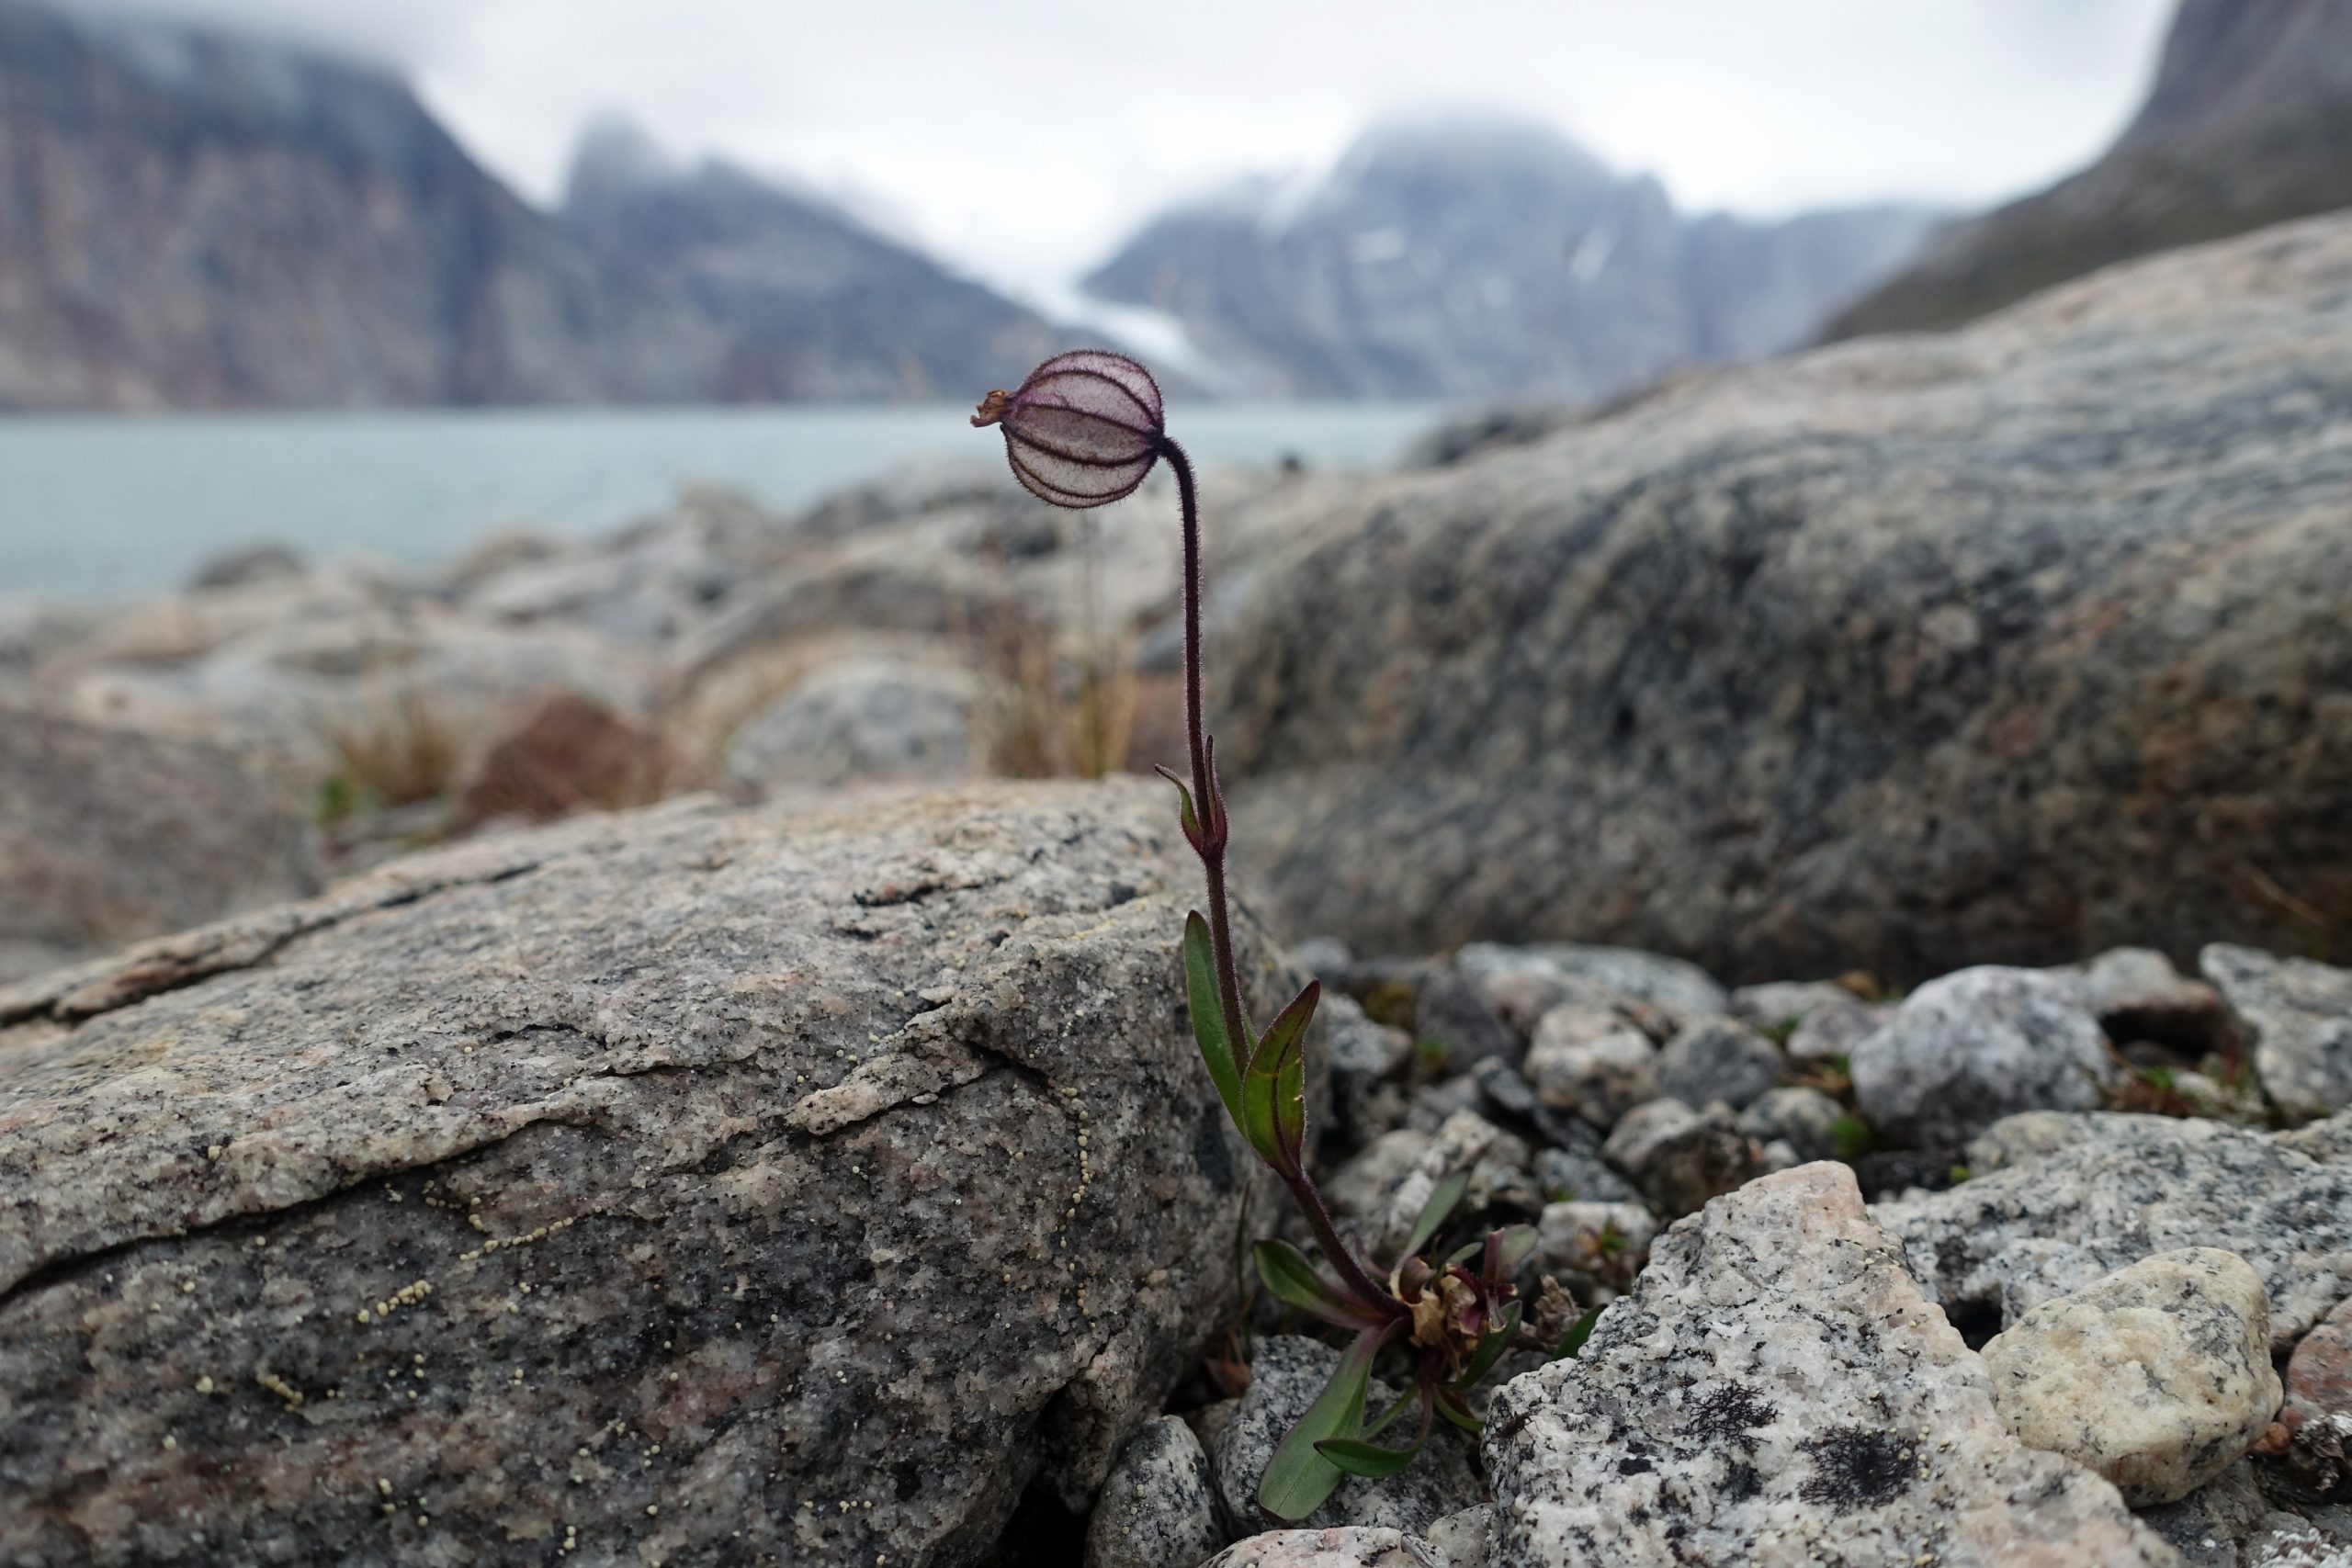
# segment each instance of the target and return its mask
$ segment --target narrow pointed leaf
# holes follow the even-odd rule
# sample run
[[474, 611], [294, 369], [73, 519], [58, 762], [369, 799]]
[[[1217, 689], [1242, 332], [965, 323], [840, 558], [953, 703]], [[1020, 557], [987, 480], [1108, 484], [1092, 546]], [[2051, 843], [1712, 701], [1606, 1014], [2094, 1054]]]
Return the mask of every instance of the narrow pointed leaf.
[[1508, 1348], [1510, 1341], [1521, 1320], [1521, 1303], [1515, 1301], [1504, 1306], [1498, 1327], [1484, 1337], [1458, 1379], [1448, 1387], [1457, 1392], [1474, 1387], [1487, 1374]]
[[1539, 1242], [1537, 1227], [1524, 1224], [1504, 1227], [1498, 1234], [1501, 1238], [1498, 1247], [1497, 1269], [1490, 1277], [1497, 1281], [1510, 1280], [1533, 1253]]
[[1421, 1450], [1426, 1438], [1426, 1427], [1422, 1436], [1408, 1448], [1398, 1450], [1384, 1448], [1360, 1439], [1332, 1438], [1317, 1443], [1315, 1450], [1345, 1473], [1376, 1480], [1396, 1475], [1407, 1468]]
[[1188, 841], [1197, 852], [1204, 848], [1204, 835], [1191, 790], [1178, 775], [1163, 765], [1155, 765], [1155, 771], [1177, 788], [1181, 796], [1180, 824]]
[[1396, 1331], [1394, 1325], [1360, 1334], [1343, 1355], [1338, 1370], [1317, 1400], [1293, 1427], [1270, 1459], [1257, 1493], [1260, 1506], [1273, 1517], [1292, 1524], [1307, 1517], [1331, 1495], [1343, 1476], [1341, 1471], [1317, 1450], [1317, 1444], [1333, 1438], [1355, 1438], [1360, 1431], [1364, 1400], [1374, 1361], [1383, 1345]]
[[1465, 1431], [1476, 1435], [1483, 1432], [1483, 1423], [1470, 1409], [1458, 1393], [1442, 1389], [1434, 1393], [1433, 1403], [1436, 1412], [1450, 1423]]
[[1278, 1300], [1337, 1326], [1356, 1329], [1377, 1326], [1381, 1315], [1356, 1303], [1326, 1280], [1296, 1247], [1277, 1238], [1257, 1242], [1253, 1253], [1259, 1277]]
[[[1363, 1427], [1358, 1436], [1367, 1439], [1377, 1435], [1407, 1410], [1422, 1404], [1423, 1401], [1417, 1393], [1408, 1393], [1396, 1399], [1386, 1411]], [[1428, 1413], [1425, 1408], [1423, 1412], [1425, 1426]]]
[[1304, 1035], [1319, 997], [1319, 985], [1312, 981], [1270, 1025], [1242, 1072], [1243, 1130], [1263, 1158], [1281, 1171], [1291, 1172], [1300, 1168], [1304, 1141], [1303, 1054]]
[[1273, 1103], [1276, 1134], [1293, 1167], [1303, 1168], [1305, 1164], [1306, 1117], [1304, 1097], [1304, 1043], [1295, 1043], [1286, 1046], [1276, 1081]]
[[1241, 1109], [1241, 1080], [1224, 1021], [1216, 976], [1213, 945], [1207, 923], [1196, 910], [1187, 916], [1183, 946], [1188, 999], [1194, 1038], [1214, 1082], [1233, 1121], [1246, 1132]]
[[1552, 1359], [1572, 1359], [1577, 1355], [1590, 1336], [1604, 1308], [1597, 1306], [1585, 1313], [1563, 1337], [1554, 1354]]
[[1319, 1000], [1320, 986], [1318, 981], [1310, 981], [1276, 1017], [1265, 1031], [1251, 1057], [1252, 1066], [1267, 1055], [1295, 1047], [1303, 1053], [1304, 1038]]
[[1241, 1088], [1241, 1129], [1261, 1158], [1278, 1171], [1287, 1174], [1292, 1170], [1282, 1138], [1275, 1106], [1282, 1065], [1272, 1053], [1261, 1052], [1243, 1075]]
[[1437, 1184], [1416, 1221], [1401, 1256], [1412, 1257], [1430, 1240], [1459, 1203], [1468, 1186], [1469, 1179], [1467, 1172], [1455, 1172]]

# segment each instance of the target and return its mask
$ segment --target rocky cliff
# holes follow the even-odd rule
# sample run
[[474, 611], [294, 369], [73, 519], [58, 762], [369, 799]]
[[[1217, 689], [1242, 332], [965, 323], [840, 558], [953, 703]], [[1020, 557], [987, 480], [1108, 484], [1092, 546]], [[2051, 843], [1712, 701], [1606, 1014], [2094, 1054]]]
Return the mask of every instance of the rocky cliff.
[[2183, 0], [2165, 47], [2156, 81], [2140, 114], [2099, 162], [2049, 189], [1939, 235], [1914, 265], [1839, 313], [1828, 329], [1828, 336], [1951, 327], [2051, 285], [2127, 257], [2237, 233], [2283, 220], [2352, 206], [2352, 10], [2327, 0]]
[[1719, 214], [1693, 220], [1678, 212], [1656, 179], [1621, 176], [1553, 132], [1513, 123], [1385, 127], [1363, 137], [1324, 183], [1303, 194], [1264, 186], [1239, 188], [1157, 219], [1086, 281], [1098, 297], [1171, 311], [1238, 391], [1329, 396], [1455, 397], [1536, 394], [1579, 399], [1608, 395], [1682, 364], [1754, 357], [1806, 340], [1829, 310], [1905, 259], [1932, 221], [1922, 209], [1891, 207], [1822, 213], [1767, 225]]
[[602, 265], [685, 301], [724, 335], [725, 346], [711, 372], [713, 394], [731, 400], [822, 400], [967, 397], [974, 388], [1013, 383], [1028, 367], [1067, 344], [1046, 321], [909, 248], [885, 240], [826, 204], [786, 192], [737, 167], [713, 160], [690, 170], [675, 166], [635, 128], [610, 120], [592, 131], [574, 164], [562, 216], [564, 225]]
[[0, 407], [28, 408], [469, 402], [680, 397], [694, 391], [693, 359], [673, 345], [704, 344], [709, 333], [688, 311], [610, 276], [472, 162], [399, 81], [379, 72], [260, 42], [151, 24], [79, 23], [23, 0], [0, 2]]
[[157, 23], [72, 18], [28, 0], [0, 0], [0, 409], [300, 406], [890, 397], [1009, 382], [1052, 344], [1045, 322], [830, 211], [722, 168], [653, 187], [585, 180], [567, 226], [529, 207], [474, 162], [399, 80], [381, 71], [258, 40]]

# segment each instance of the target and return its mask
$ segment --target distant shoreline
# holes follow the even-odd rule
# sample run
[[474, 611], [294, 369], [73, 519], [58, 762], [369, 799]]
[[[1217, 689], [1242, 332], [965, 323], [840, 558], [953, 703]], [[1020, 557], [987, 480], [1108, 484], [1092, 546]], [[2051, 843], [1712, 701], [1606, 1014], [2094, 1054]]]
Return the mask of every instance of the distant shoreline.
[[[996, 469], [1001, 457], [968, 429], [967, 403], [609, 406], [17, 414], [0, 418], [0, 472], [10, 476], [0, 531], [0, 597], [107, 603], [179, 589], [203, 562], [257, 545], [282, 545], [316, 562], [371, 555], [401, 569], [445, 563], [498, 529], [525, 527], [560, 538], [597, 536], [668, 508], [682, 490], [697, 486], [740, 491], [767, 510], [793, 513], [841, 491], [926, 469]], [[1187, 411], [1187, 443], [1208, 467], [1272, 467], [1292, 456], [1310, 468], [1384, 469], [1447, 412], [1438, 403], [1201, 403]]]

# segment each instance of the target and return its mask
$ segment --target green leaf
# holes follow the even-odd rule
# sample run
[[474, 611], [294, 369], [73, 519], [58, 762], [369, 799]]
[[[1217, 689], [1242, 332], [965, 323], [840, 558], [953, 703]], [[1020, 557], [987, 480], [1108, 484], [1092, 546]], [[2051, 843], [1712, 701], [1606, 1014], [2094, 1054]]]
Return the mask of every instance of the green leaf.
[[1587, 1311], [1563, 1337], [1554, 1353], [1552, 1359], [1573, 1359], [1578, 1354], [1592, 1332], [1604, 1309], [1599, 1305]]
[[1469, 1178], [1467, 1172], [1457, 1172], [1439, 1181], [1425, 1203], [1400, 1254], [1400, 1258], [1414, 1256], [1430, 1240], [1459, 1203], [1468, 1187]]
[[1540, 1237], [1535, 1227], [1527, 1224], [1504, 1227], [1499, 1234], [1502, 1237], [1498, 1252], [1497, 1280], [1510, 1280], [1534, 1252]]
[[1279, 1171], [1294, 1172], [1300, 1168], [1304, 1142], [1303, 1038], [1319, 997], [1319, 984], [1311, 982], [1270, 1025], [1242, 1072], [1241, 1098], [1243, 1131], [1262, 1156]]
[[1316, 1451], [1346, 1473], [1375, 1480], [1396, 1475], [1408, 1467], [1425, 1443], [1428, 1428], [1425, 1424], [1422, 1434], [1408, 1449], [1392, 1450], [1358, 1439], [1333, 1438], [1316, 1443]]
[[1848, 1113], [1837, 1117], [1830, 1125], [1836, 1158], [1849, 1163], [1858, 1160], [1871, 1152], [1877, 1145], [1876, 1134], [1870, 1123], [1858, 1115]]
[[1507, 1304], [1500, 1317], [1498, 1326], [1483, 1337], [1461, 1376], [1448, 1386], [1454, 1391], [1464, 1391], [1476, 1385], [1493, 1367], [1509, 1347], [1509, 1343], [1521, 1320], [1521, 1303], [1515, 1301]]
[[1156, 764], [1155, 771], [1177, 788], [1181, 796], [1180, 823], [1189, 843], [1198, 850], [1204, 841], [1200, 819], [1197, 815], [1192, 792], [1179, 776], [1165, 766]]
[[1396, 1323], [1361, 1333], [1350, 1346], [1329, 1382], [1283, 1439], [1269, 1461], [1258, 1491], [1258, 1503], [1271, 1517], [1291, 1524], [1305, 1518], [1327, 1499], [1341, 1481], [1342, 1472], [1317, 1450], [1317, 1443], [1335, 1438], [1353, 1438], [1359, 1434], [1371, 1369], [1380, 1349], [1401, 1325]]
[[1304, 1093], [1304, 1043], [1288, 1044], [1277, 1077], [1273, 1103], [1277, 1136], [1294, 1167], [1304, 1167], [1306, 1130]]
[[1419, 1404], [1420, 1401], [1413, 1393], [1397, 1398], [1385, 1413], [1363, 1427], [1358, 1436], [1367, 1439], [1375, 1436], [1392, 1423], [1404, 1412]]
[[1318, 981], [1310, 981], [1267, 1027], [1251, 1057], [1252, 1066], [1266, 1053], [1295, 1049], [1303, 1055], [1304, 1038], [1319, 1000], [1320, 987]]
[[1433, 1405], [1439, 1415], [1456, 1427], [1474, 1435], [1483, 1433], [1483, 1423], [1469, 1408], [1458, 1393], [1444, 1388], [1433, 1391]]
[[1187, 916], [1183, 946], [1188, 999], [1194, 1038], [1215, 1084], [1235, 1124], [1244, 1129], [1241, 1110], [1241, 1081], [1224, 1020], [1216, 976], [1213, 944], [1207, 923], [1198, 911]]
[[1377, 1325], [1382, 1315], [1357, 1303], [1329, 1282], [1294, 1246], [1278, 1238], [1257, 1242], [1253, 1254], [1258, 1275], [1276, 1299], [1337, 1326], [1358, 1329]]

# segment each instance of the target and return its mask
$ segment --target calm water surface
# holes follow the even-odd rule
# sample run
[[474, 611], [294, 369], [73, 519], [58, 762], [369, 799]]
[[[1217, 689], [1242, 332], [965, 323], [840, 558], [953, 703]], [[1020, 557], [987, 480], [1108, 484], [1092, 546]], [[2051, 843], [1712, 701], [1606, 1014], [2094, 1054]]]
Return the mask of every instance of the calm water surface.
[[[13, 418], [0, 422], [0, 592], [107, 599], [176, 587], [204, 560], [248, 544], [284, 542], [317, 560], [361, 552], [415, 565], [448, 560], [492, 528], [519, 524], [566, 536], [594, 535], [662, 510], [685, 483], [731, 486], [787, 513], [836, 490], [908, 468], [1001, 458], [999, 437], [969, 429], [966, 405], [938, 407], [535, 411]], [[1212, 405], [1171, 411], [1170, 425], [1200, 464], [1267, 466], [1294, 454], [1314, 468], [1382, 468], [1439, 416], [1430, 404]]]

